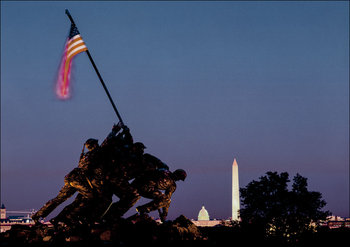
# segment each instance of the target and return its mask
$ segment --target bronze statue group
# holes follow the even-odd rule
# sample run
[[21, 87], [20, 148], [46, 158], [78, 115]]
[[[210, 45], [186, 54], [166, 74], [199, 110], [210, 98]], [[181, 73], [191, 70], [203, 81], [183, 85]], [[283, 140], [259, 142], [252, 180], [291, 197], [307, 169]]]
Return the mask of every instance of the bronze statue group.
[[[103, 142], [99, 145], [97, 139], [89, 139], [85, 142], [83, 150], [79, 161], [79, 165], [66, 175], [64, 179], [64, 185], [61, 189], [56, 197], [50, 200], [39, 210], [31, 217], [35, 222], [39, 222], [40, 218], [45, 218], [55, 209], [61, 204], [77, 192], [78, 194], [72, 203], [68, 205], [55, 217], [49, 221], [55, 226], [60, 226], [70, 227], [78, 225], [89, 225], [98, 222], [103, 222], [107, 223], [112, 222], [123, 216], [130, 208], [134, 206], [141, 197], [151, 199], [151, 201], [143, 205], [136, 207], [137, 214], [143, 215], [153, 211], [158, 210], [160, 219], [164, 222], [167, 216], [172, 194], [176, 189], [176, 181], [180, 180], [184, 181], [187, 175], [184, 170], [178, 169], [173, 172], [170, 171], [168, 166], [156, 157], [144, 152], [145, 147], [143, 143], [139, 142], [134, 143], [133, 138], [128, 127], [119, 122], [117, 125], [114, 125], [111, 132]], [[114, 203], [112, 199], [114, 194], [120, 199]], [[89, 151], [84, 153], [86, 147]]]

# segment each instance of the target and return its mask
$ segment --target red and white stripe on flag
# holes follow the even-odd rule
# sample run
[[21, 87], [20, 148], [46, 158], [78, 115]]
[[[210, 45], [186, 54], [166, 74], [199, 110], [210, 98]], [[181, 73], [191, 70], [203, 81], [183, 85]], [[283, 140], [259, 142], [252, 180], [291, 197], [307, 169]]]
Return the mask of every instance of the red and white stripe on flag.
[[68, 99], [70, 96], [70, 79], [72, 60], [74, 57], [76, 55], [87, 50], [87, 48], [75, 25], [72, 24], [69, 36], [65, 46], [65, 49], [60, 68], [56, 88], [56, 92], [57, 96], [61, 99]]

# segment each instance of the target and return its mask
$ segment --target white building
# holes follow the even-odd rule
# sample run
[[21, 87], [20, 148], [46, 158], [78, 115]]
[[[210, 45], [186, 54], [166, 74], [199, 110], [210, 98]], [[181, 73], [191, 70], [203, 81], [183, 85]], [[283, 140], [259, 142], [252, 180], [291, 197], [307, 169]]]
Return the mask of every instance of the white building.
[[223, 221], [214, 219], [215, 220], [210, 220], [208, 211], [206, 210], [204, 206], [202, 206], [201, 210], [200, 210], [198, 215], [198, 219], [197, 221], [193, 220], [192, 221], [196, 226], [203, 227], [210, 227], [220, 225], [223, 223], [221, 222]]
[[208, 211], [206, 210], [204, 206], [202, 206], [202, 208], [199, 212], [198, 217], [198, 221], [206, 220], [210, 220]]

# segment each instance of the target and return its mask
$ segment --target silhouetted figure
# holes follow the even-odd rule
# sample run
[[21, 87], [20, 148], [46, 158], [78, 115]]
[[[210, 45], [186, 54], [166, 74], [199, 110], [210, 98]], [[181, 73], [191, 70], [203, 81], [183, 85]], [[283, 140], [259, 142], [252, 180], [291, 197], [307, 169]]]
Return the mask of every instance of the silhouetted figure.
[[[138, 189], [137, 190], [139, 195], [135, 195], [139, 200], [141, 196], [146, 198], [153, 199], [152, 201], [136, 208], [139, 213], [142, 214], [148, 213], [157, 209], [159, 212], [160, 219], [164, 222], [166, 219], [171, 200], [171, 195], [175, 192], [176, 188], [176, 181], [180, 180], [184, 181], [187, 176], [186, 172], [182, 169], [178, 169], [173, 172], [166, 170], [158, 170], [147, 173], [147, 176], [140, 177], [134, 180], [131, 185]], [[161, 191], [164, 190], [164, 193]]]
[[169, 168], [168, 166], [157, 158], [149, 154], [144, 154], [145, 145], [141, 142], [137, 142], [133, 144], [128, 157], [122, 165], [124, 167], [125, 173], [123, 177], [118, 179], [114, 183], [113, 190], [120, 200], [112, 204], [105, 218], [121, 217], [139, 200], [140, 196], [137, 190], [134, 185], [129, 183], [130, 180], [140, 178], [147, 176], [151, 172], [155, 171], [159, 169], [168, 170]]
[[78, 167], [73, 169], [70, 173], [65, 176], [64, 181], [64, 185], [61, 189], [56, 197], [50, 200], [37, 212], [31, 217], [36, 223], [41, 218], [48, 216], [54, 209], [73, 195], [77, 191], [82, 195], [80, 196], [87, 198], [91, 198], [102, 192], [98, 190], [101, 188], [101, 183], [103, 179], [102, 169], [98, 165], [100, 157], [100, 149], [98, 144], [98, 140], [94, 139], [88, 139], [83, 146], [88, 149], [88, 153], [84, 153], [84, 148], [79, 161]]
[[[123, 182], [124, 172], [122, 168], [121, 163], [127, 153], [128, 145], [131, 146], [133, 141], [128, 128], [120, 123], [113, 125], [112, 130], [100, 146], [95, 147], [98, 152], [97, 154], [92, 153], [88, 156], [89, 153], [81, 157], [80, 167], [73, 170], [73, 171], [83, 167], [91, 167], [90, 160], [94, 163], [93, 168], [94, 174], [83, 174], [87, 176], [87, 181], [89, 181], [90, 188], [87, 188], [94, 193], [90, 194], [79, 193], [73, 202], [64, 208], [56, 217], [50, 221], [54, 224], [62, 222], [70, 226], [80, 224], [89, 224], [100, 219], [106, 210], [112, 203], [112, 197], [116, 187], [120, 190], [124, 188], [125, 186]], [[118, 133], [123, 127], [123, 132]]]
[[[56, 217], [50, 221], [54, 224], [61, 222], [67, 225], [82, 224], [88, 224], [100, 219], [105, 215], [109, 218], [121, 217], [139, 200], [141, 196], [148, 198], [154, 199], [153, 202], [140, 207], [139, 210], [146, 213], [153, 210], [163, 208], [162, 219], [166, 218], [171, 196], [176, 188], [175, 180], [185, 180], [186, 174], [184, 170], [177, 170], [173, 173], [169, 172], [169, 167], [159, 159], [152, 155], [144, 152], [145, 146], [142, 142], [133, 143], [133, 138], [128, 127], [119, 122], [117, 125], [113, 125], [112, 130], [100, 146], [97, 139], [89, 139], [85, 142], [78, 166], [65, 176], [65, 183], [56, 197], [47, 202], [37, 213], [32, 216], [33, 220], [37, 222], [41, 218], [48, 216], [56, 207], [68, 199], [76, 192], [79, 192], [74, 201], [63, 209]], [[112, 197], [114, 193], [120, 200], [112, 204]], [[85, 146], [88, 150], [87, 154], [84, 152]], [[166, 190], [164, 194], [159, 190]], [[134, 178], [134, 183], [130, 183]]]

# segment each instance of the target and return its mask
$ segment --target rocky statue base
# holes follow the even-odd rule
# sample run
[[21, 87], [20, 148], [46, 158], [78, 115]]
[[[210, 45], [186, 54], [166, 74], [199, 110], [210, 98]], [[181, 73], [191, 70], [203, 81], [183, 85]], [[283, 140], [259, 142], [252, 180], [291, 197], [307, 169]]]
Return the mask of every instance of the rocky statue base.
[[0, 235], [1, 246], [19, 245], [44, 246], [72, 246], [89, 244], [88, 245], [97, 246], [101, 245], [106, 246], [145, 246], [145, 244], [160, 245], [167, 245], [184, 241], [193, 243], [194, 240], [203, 240], [203, 236], [197, 227], [189, 219], [182, 215], [172, 221], [167, 221], [163, 223], [159, 223], [147, 215], [135, 215], [126, 219], [122, 218], [118, 219], [113, 222], [104, 223], [91, 225], [92, 226], [82, 225], [76, 226], [69, 228], [65, 226], [58, 226], [39, 224], [31, 226], [19, 225], [15, 225], [9, 230]]

